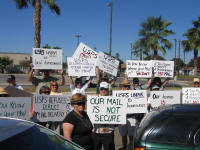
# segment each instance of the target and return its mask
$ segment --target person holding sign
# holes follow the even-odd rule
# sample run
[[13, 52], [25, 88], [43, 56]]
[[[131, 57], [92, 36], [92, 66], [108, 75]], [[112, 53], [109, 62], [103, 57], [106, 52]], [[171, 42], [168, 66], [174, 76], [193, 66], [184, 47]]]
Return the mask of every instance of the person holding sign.
[[[114, 124], [94, 124], [93, 136], [94, 144], [94, 149], [97, 150], [101, 150], [102, 148], [102, 144], [104, 149], [105, 150], [113, 150], [115, 149], [114, 140], [114, 126], [115, 128]], [[100, 96], [109, 96], [109, 86], [107, 82], [101, 82], [100, 85]]]
[[139, 83], [139, 79], [137, 78], [133, 78], [133, 87], [132, 85], [131, 90], [145, 90], [149, 88], [151, 84], [152, 80], [152, 78], [149, 79], [147, 83], [147, 85], [142, 85]]
[[91, 78], [83, 85], [82, 86], [82, 82], [80, 78], [76, 79], [74, 84], [73, 80], [71, 76], [69, 76], [70, 87], [72, 94], [73, 95], [77, 93], [79, 93], [83, 95], [85, 95], [85, 92], [88, 87], [89, 86], [91, 82]]
[[[122, 142], [123, 148], [121, 148], [125, 150], [127, 147], [127, 136], [129, 136], [130, 145], [131, 144], [133, 143], [133, 139], [135, 127], [135, 124], [136, 122], [134, 114], [127, 114], [127, 120], [126, 124], [121, 124], [118, 126], [120, 135], [122, 136]], [[131, 85], [128, 79], [125, 78], [120, 84], [121, 89], [124, 90], [130, 90], [130, 87]], [[139, 83], [139, 80], [138, 81]]]
[[166, 79], [162, 84], [161, 79], [160, 77], [155, 77], [153, 80], [153, 81], [150, 86], [150, 90], [152, 91], [152, 87], [156, 85], [157, 86], [159, 87], [159, 91], [163, 91], [166, 85], [169, 81], [169, 78]]
[[[35, 85], [36, 89], [36, 93], [39, 94], [39, 91], [42, 86], [49, 86], [50, 88], [50, 81], [58, 81], [58, 79], [49, 75], [50, 74], [50, 70], [41, 70], [42, 72], [42, 77], [40, 77], [38, 78], [33, 76], [34, 69], [33, 71], [32, 67], [33, 69], [33, 65], [32, 63], [30, 64], [31, 68], [30, 72], [28, 74], [28, 80], [32, 82]], [[65, 81], [63, 74], [63, 70], [60, 70], [60, 80], [59, 84], [60, 86], [64, 85]]]
[[194, 78], [193, 81], [193, 85], [195, 88], [199, 88], [199, 84], [200, 82], [199, 78]]
[[71, 104], [74, 109], [69, 113], [63, 121], [63, 133], [66, 138], [78, 144], [87, 150], [94, 150], [92, 141], [92, 137], [91, 135], [93, 127], [91, 122], [86, 112], [84, 111], [85, 107], [86, 100], [86, 96], [83, 95], [79, 93], [77, 93], [73, 95], [71, 99]]

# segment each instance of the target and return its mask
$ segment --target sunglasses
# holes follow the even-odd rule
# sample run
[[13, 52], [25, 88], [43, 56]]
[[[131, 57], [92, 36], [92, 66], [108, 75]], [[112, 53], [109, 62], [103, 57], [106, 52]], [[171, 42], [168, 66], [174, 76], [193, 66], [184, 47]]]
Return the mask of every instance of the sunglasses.
[[125, 85], [122, 87], [126, 88], [130, 88], [130, 86], [129, 85]]
[[54, 86], [58, 86], [56, 83], [55, 85], [51, 85]]
[[77, 102], [79, 103], [74, 103], [79, 106], [84, 106], [85, 104], [85, 102]]

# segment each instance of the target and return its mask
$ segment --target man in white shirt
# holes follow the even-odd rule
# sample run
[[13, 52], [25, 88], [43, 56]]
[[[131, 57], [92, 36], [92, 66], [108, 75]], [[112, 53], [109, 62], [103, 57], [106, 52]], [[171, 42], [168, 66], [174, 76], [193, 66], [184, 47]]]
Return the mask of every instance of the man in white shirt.
[[16, 84], [16, 80], [14, 75], [8, 75], [7, 79], [8, 85], [8, 86], [12, 86], [18, 89], [23, 90], [23, 87], [19, 85]]

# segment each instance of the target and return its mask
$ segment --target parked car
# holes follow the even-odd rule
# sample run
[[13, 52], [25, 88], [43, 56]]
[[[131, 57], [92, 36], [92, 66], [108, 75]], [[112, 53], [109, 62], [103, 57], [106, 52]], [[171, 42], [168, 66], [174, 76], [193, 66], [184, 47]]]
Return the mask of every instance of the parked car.
[[3, 150], [83, 150], [83, 148], [76, 144], [68, 140], [62, 136], [52, 131], [51, 130], [39, 125], [32, 122], [27, 121], [19, 119], [15, 119], [2, 117], [0, 119], [0, 149]]
[[149, 113], [144, 117], [140, 123], [139, 127], [137, 128], [136, 133], [134, 140], [134, 150], [187, 150], [200, 150], [200, 105], [196, 104], [175, 104], [177, 105], [165, 106], [161, 107]]

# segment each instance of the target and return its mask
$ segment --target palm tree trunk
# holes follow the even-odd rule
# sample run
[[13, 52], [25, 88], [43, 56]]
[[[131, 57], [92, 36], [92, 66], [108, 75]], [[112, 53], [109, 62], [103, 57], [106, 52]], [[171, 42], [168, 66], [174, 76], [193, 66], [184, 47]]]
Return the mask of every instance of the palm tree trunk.
[[194, 75], [196, 78], [197, 74], [197, 68], [198, 54], [198, 50], [196, 49], [194, 49]]
[[158, 55], [158, 51], [156, 50], [154, 50], [154, 57], [153, 55], [154, 60], [157, 60]]
[[35, 0], [35, 6], [34, 19], [35, 33], [34, 42], [35, 42], [34, 44], [35, 48], [40, 48], [40, 38], [41, 24], [41, 0]]
[[140, 51], [140, 60], [143, 60], [143, 55], [142, 57], [143, 52], [142, 54], [143, 50], [141, 48]]

